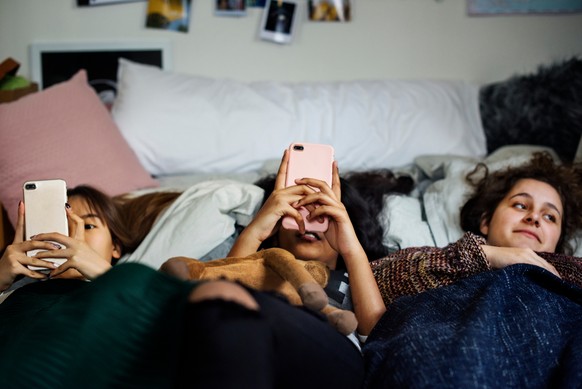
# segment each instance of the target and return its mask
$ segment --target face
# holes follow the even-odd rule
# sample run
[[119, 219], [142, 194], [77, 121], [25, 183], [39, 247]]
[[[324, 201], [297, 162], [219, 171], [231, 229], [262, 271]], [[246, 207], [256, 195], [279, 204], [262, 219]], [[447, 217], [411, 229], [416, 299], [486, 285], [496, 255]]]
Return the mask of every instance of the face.
[[563, 213], [563, 206], [559, 194], [553, 187], [546, 183], [532, 179], [522, 179], [517, 182], [496, 208], [490, 222], [482, 221], [481, 226], [481, 231], [487, 238], [487, 243], [493, 246], [530, 248], [535, 251], [546, 252], [554, 252], [561, 235], [561, 228]]
[[85, 199], [78, 196], [72, 196], [74, 197], [69, 197], [68, 202], [71, 206], [72, 210], [85, 222], [85, 240], [90, 247], [102, 257], [110, 262], [112, 258], [120, 258], [120, 253], [117, 246], [113, 242], [112, 237], [109, 229], [103, 220], [90, 208]]
[[277, 236], [278, 240], [278, 247], [282, 248], [290, 252], [299, 259], [306, 260], [317, 260], [326, 264], [331, 269], [335, 269], [337, 261], [338, 254], [328, 243], [323, 233], [307, 233], [302, 235], [296, 230], [289, 230], [280, 228]]

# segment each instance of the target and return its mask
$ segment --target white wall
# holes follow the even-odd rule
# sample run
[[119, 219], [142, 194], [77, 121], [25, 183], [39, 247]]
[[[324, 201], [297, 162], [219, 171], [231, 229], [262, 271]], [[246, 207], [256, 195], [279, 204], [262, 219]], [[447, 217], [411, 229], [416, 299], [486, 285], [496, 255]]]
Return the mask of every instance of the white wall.
[[252, 8], [248, 16], [239, 18], [213, 16], [213, 0], [193, 0], [189, 33], [144, 28], [147, 2], [130, 3], [97, 7], [77, 8], [75, 0], [0, 0], [0, 58], [13, 57], [22, 64], [19, 74], [30, 77], [28, 47], [31, 42], [155, 40], [169, 40], [173, 48], [173, 69], [180, 72], [221, 77], [227, 76], [241, 80], [258, 80], [265, 79], [294, 81], [375, 78], [429, 78], [462, 79], [480, 83], [500, 80], [516, 73], [534, 71], [539, 65], [582, 53], [582, 14], [539, 16], [535, 15], [486, 17], [467, 17], [465, 0], [353, 0], [353, 21], [345, 24], [307, 22], [305, 15], [305, 0], [302, 5], [303, 15], [293, 45], [283, 46], [259, 40], [257, 34], [261, 10]]

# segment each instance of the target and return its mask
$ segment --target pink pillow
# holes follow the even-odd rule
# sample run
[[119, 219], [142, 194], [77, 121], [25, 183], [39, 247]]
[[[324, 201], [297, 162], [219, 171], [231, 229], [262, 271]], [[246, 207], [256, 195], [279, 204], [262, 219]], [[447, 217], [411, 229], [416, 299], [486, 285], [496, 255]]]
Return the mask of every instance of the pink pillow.
[[142, 188], [159, 186], [157, 182], [143, 168], [119, 131], [106, 108], [88, 82], [85, 70], [81, 70], [70, 79], [40, 92], [26, 96], [12, 103], [0, 104], [0, 198], [0, 202], [7, 211], [11, 221], [15, 226], [17, 215], [17, 205], [22, 196], [22, 184], [27, 180], [58, 178], [64, 179], [69, 187], [85, 184], [91, 185], [112, 196]]

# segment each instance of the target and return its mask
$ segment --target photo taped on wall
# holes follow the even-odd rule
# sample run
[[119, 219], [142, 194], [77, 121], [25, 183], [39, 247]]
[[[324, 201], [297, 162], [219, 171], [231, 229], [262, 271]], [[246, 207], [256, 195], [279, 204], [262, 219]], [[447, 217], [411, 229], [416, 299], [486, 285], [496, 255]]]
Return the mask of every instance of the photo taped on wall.
[[298, 11], [298, 1], [294, 0], [268, 0], [264, 9], [261, 23], [260, 38], [283, 44], [287, 44], [291, 42], [293, 37]]
[[245, 16], [247, 12], [246, 11], [246, 0], [215, 0], [215, 15], [220, 16]]

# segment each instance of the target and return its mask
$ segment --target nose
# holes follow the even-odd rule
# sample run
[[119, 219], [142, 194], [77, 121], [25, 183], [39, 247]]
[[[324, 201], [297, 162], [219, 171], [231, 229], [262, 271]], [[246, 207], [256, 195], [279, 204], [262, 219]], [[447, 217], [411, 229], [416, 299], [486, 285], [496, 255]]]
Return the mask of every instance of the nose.
[[541, 226], [540, 225], [539, 219], [537, 214], [528, 214], [530, 215], [526, 216], [525, 220], [528, 224], [532, 224], [537, 227]]

